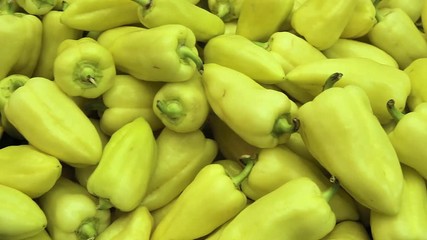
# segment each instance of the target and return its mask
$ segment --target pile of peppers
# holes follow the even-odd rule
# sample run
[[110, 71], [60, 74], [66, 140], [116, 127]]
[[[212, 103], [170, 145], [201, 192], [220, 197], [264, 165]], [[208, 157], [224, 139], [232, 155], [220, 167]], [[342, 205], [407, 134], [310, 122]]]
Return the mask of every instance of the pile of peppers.
[[426, 240], [427, 234], [427, 112], [427, 0], [381, 0], [5, 0], [0, 0], [0, 240], [335, 240]]

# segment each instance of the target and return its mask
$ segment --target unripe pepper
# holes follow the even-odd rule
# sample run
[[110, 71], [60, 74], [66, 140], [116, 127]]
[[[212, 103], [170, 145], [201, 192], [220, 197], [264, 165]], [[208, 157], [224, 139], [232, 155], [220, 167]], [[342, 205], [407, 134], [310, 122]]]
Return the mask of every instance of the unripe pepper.
[[148, 28], [158, 27], [163, 25], [176, 24], [182, 25], [190, 29], [194, 34], [197, 41], [205, 42], [214, 37], [224, 33], [224, 23], [221, 18], [207, 10], [189, 2], [188, 0], [132, 0], [140, 5], [137, 11], [141, 23]]
[[100, 198], [102, 204], [105, 201], [109, 205], [126, 212], [135, 209], [140, 203], [146, 194], [148, 189], [148, 185], [157, 163], [157, 145], [151, 128], [147, 121], [142, 117], [138, 118], [127, 124], [122, 127], [113, 134], [105, 146], [103, 152], [102, 157], [94, 171], [90, 176], [87, 183], [87, 188], [89, 192]]
[[241, 35], [252, 41], [265, 41], [275, 32], [279, 31], [281, 26], [290, 15], [294, 4], [294, 0], [266, 0], [262, 1], [254, 0], [244, 0], [243, 4], [242, 4], [239, 17], [237, 20], [237, 25], [236, 34]]
[[20, 7], [27, 13], [34, 15], [44, 15], [51, 11], [55, 6], [59, 0], [15, 0]]
[[51, 189], [39, 199], [39, 204], [41, 208], [46, 215], [48, 222], [47, 229], [53, 240], [84, 240], [95, 239], [110, 223], [111, 214], [109, 210], [101, 210], [97, 208], [97, 199], [88, 192], [84, 187], [69, 179], [62, 177], [60, 177], [53, 188]]
[[[423, 177], [427, 179], [427, 167], [424, 160], [427, 156], [427, 151], [423, 143], [420, 139], [425, 139], [427, 136], [427, 103], [421, 103], [412, 111], [405, 114], [395, 108], [393, 99], [387, 102], [387, 108], [397, 123], [393, 130], [388, 134], [391, 142], [401, 162], [417, 170]], [[414, 149], [418, 149], [415, 152]]]
[[425, 76], [427, 76], [427, 58], [420, 58], [415, 60], [403, 70], [409, 76], [411, 88], [407, 101], [408, 108], [412, 111], [416, 108], [416, 106], [423, 102], [427, 102], [427, 81], [425, 81]]
[[349, 221], [344, 221], [337, 223], [333, 230], [320, 240], [369, 240], [372, 238], [371, 237], [367, 230], [360, 222], [348, 220]]
[[58, 47], [56, 57], [54, 61], [53, 72], [55, 82], [68, 96], [79, 96], [87, 98], [96, 98], [100, 96], [112, 86], [114, 77], [116, 74], [116, 70], [114, 60], [112, 54], [104, 47], [92, 38], [84, 37], [85, 38], [73, 39], [65, 39]]
[[39, 197], [48, 191], [55, 183], [61, 174], [62, 166], [58, 159], [54, 157], [42, 152], [30, 145], [10, 145], [0, 149], [0, 184], [7, 185], [23, 192], [32, 198], [36, 198]]
[[225, 22], [229, 22], [235, 20], [239, 18], [242, 5], [244, 1], [245, 0], [208, 0], [208, 7], [211, 12], [218, 16]]
[[209, 164], [199, 171], [197, 175], [191, 183], [181, 193], [172, 207], [162, 219], [154, 230], [151, 240], [193, 239], [195, 239], [206, 235], [214, 231], [215, 229], [235, 216], [246, 207], [247, 199], [245, 195], [239, 190], [239, 186], [242, 180], [247, 176], [254, 164], [253, 160], [248, 160], [246, 166], [238, 176], [232, 177], [228, 176], [223, 166], [218, 164]]
[[64, 11], [52, 10], [45, 14], [42, 19], [43, 30], [42, 31], [42, 43], [40, 55], [38, 59], [37, 65], [32, 76], [43, 77], [53, 80], [53, 67], [54, 61], [57, 55], [57, 50], [60, 44], [63, 41], [67, 39], [77, 39], [83, 37], [83, 31], [79, 30], [69, 27], [61, 22], [60, 19]]
[[186, 26], [175, 24], [168, 24], [148, 29], [132, 27], [128, 32], [129, 27], [120, 27], [111, 29], [104, 32], [98, 37], [97, 41], [111, 52], [115, 62], [117, 70], [127, 73], [139, 79], [149, 81], [172, 82], [185, 81], [190, 79], [197, 71], [202, 69], [203, 63], [198, 55], [198, 51], [195, 45], [196, 41], [194, 33]]
[[215, 141], [205, 136], [201, 130], [197, 130], [192, 132], [180, 133], [164, 128], [160, 133], [156, 140], [158, 151], [158, 157], [157, 164], [149, 183], [147, 193], [141, 204], [146, 207], [151, 211], [159, 208], [165, 205], [177, 197], [194, 178], [201, 169], [212, 162], [217, 154], [218, 148]]
[[394, 98], [398, 109], [402, 111], [406, 104], [406, 100], [410, 92], [411, 87], [409, 77], [403, 70], [376, 62], [372, 60], [364, 58], [341, 58], [339, 59], [327, 59], [298, 66], [287, 74], [287, 80], [310, 93], [314, 96], [318, 95], [322, 90], [325, 81], [333, 72], [339, 72], [343, 74], [341, 79], [334, 85], [340, 87], [351, 85], [356, 85], [362, 88], [368, 95], [373, 111], [383, 125], [393, 120], [384, 105], [389, 99]]
[[212, 63], [204, 64], [203, 82], [208, 101], [215, 114], [243, 139], [250, 144], [260, 148], [269, 147], [273, 147], [281, 143], [286, 142], [292, 132], [296, 130], [298, 124], [292, 118], [291, 109], [292, 105], [291, 101], [284, 93], [274, 90], [265, 88], [246, 75], [238, 71]]
[[0, 235], [0, 239], [5, 240], [10, 240], [21, 239], [33, 236], [44, 230], [47, 224], [47, 220], [45, 214], [36, 202], [27, 195], [17, 189], [0, 184]]
[[[38, 149], [51, 155], [72, 166], [82, 166], [93, 165], [99, 162], [102, 152], [102, 146], [100, 138], [94, 126], [89, 119], [82, 111], [75, 102], [68, 97], [53, 81], [40, 77], [36, 77], [28, 80], [26, 84], [13, 92], [4, 108], [5, 113], [7, 118], [25, 138], [29, 143]], [[33, 127], [37, 124], [37, 128]]]
[[[349, 21], [356, 6], [356, 1], [352, 0], [342, 0], [338, 1], [332, 0], [309, 0], [305, 2], [297, 9], [293, 12], [291, 20], [291, 25], [299, 35], [303, 36], [308, 42], [320, 50], [323, 50], [328, 48], [339, 39]], [[314, 24], [306, 24], [309, 22], [316, 23]]]
[[[400, 208], [404, 181], [398, 157], [386, 133], [372, 111], [368, 96], [362, 88], [352, 85], [341, 88], [331, 86], [316, 96], [313, 101], [306, 103], [299, 108], [298, 117], [300, 121], [300, 127], [299, 131], [308, 149], [326, 170], [339, 179], [342, 187], [358, 202], [372, 210], [388, 214], [396, 214]], [[381, 169], [381, 174], [377, 173]]]
[[153, 100], [153, 112], [162, 122], [165, 126], [176, 132], [191, 132], [202, 128], [207, 119], [210, 109], [209, 103], [208, 103], [201, 80], [202, 77], [200, 73], [196, 72], [192, 78], [183, 82], [175, 82], [165, 83], [156, 93]]
[[378, 22], [367, 35], [370, 43], [382, 49], [391, 55], [398, 63], [400, 68], [405, 68], [413, 61], [419, 58], [427, 57], [427, 42], [422, 35], [420, 31], [405, 11], [399, 8], [382, 8], [377, 10], [377, 15]]
[[210, 39], [204, 47], [203, 56], [204, 63], [215, 63], [242, 72], [256, 81], [260, 83], [268, 84], [272, 84], [284, 81], [285, 79], [285, 72], [280, 63], [272, 53], [258, 46], [247, 38], [243, 36], [235, 34], [230, 34], [228, 35], [221, 35]]
[[87, 31], [102, 31], [121, 26], [139, 23], [139, 20], [137, 12], [138, 6], [135, 2], [126, 0], [104, 0], [100, 1], [96, 0], [73, 0], [67, 4], [60, 19], [63, 24], [75, 29]]
[[242, 239], [251, 240], [268, 239], [272, 240], [291, 239], [299, 239], [312, 240], [319, 239], [331, 231], [335, 225], [336, 221], [335, 216], [330, 207], [328, 202], [337, 189], [338, 185], [334, 185], [325, 192], [322, 193], [316, 184], [308, 178], [302, 177], [288, 182], [244, 208], [224, 229], [218, 240]]
[[[153, 131], [161, 129], [164, 126], [160, 119], [155, 114], [152, 105], [155, 96], [162, 84], [156, 82], [152, 82], [140, 80], [130, 75], [124, 74], [119, 74], [114, 77], [112, 87], [102, 95], [102, 105], [93, 107], [101, 110], [100, 117], [100, 126], [103, 132], [110, 136], [124, 125], [139, 117], [144, 117], [149, 123]], [[91, 103], [89, 103], [90, 108]]]
[[375, 17], [376, 13], [376, 8], [372, 0], [355, 0], [356, 4], [353, 13], [352, 12], [348, 22], [340, 36], [340, 38], [347, 38], [352, 39], [359, 38], [366, 35], [378, 21]]
[[372, 235], [374, 239], [388, 239], [392, 240], [409, 239], [424, 239], [427, 235], [427, 195], [425, 179], [414, 169], [404, 165], [402, 167], [405, 183], [402, 198], [402, 203], [400, 211], [394, 215], [388, 215], [379, 213], [375, 211], [371, 212], [370, 223]]

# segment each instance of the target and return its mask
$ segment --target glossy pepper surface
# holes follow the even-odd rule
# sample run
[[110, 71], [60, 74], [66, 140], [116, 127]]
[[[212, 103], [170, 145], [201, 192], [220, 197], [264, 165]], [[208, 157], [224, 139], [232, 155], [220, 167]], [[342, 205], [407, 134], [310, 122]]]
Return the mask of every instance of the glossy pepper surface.
[[[322, 92], [312, 101], [301, 106], [298, 112], [298, 117], [300, 121], [300, 127], [299, 131], [304, 142], [311, 153], [329, 173], [338, 178], [342, 187], [358, 202], [374, 211], [390, 214], [396, 214], [400, 209], [404, 180], [398, 157], [386, 133], [373, 113], [368, 97], [363, 89], [353, 85], [342, 88], [338, 87], [328, 88]], [[380, 168], [383, 174], [377, 173]]]
[[411, 88], [407, 101], [408, 108], [412, 111], [416, 108], [416, 106], [423, 102], [427, 102], [427, 81], [425, 81], [425, 77], [427, 73], [427, 58], [420, 58], [415, 60], [403, 70], [409, 76]]
[[[13, 92], [5, 106], [4, 111], [7, 118], [25, 138], [33, 146], [73, 166], [82, 166], [93, 165], [99, 162], [102, 152], [102, 144], [98, 132], [87, 116], [83, 112], [74, 101], [66, 95], [53, 81], [40, 77], [36, 77], [28, 80], [26, 84]], [[38, 128], [33, 128], [35, 124]]]
[[172, 82], [185, 81], [190, 79], [197, 71], [201, 69], [203, 64], [198, 54], [196, 46], [196, 39], [193, 32], [187, 27], [177, 24], [168, 24], [148, 29], [135, 27], [120, 27], [107, 30], [100, 35], [97, 40], [101, 45], [105, 47], [112, 53], [116, 66], [117, 70], [127, 73], [139, 79], [149, 81]]
[[246, 75], [238, 71], [212, 63], [204, 64], [203, 82], [208, 101], [212, 109], [218, 117], [222, 120], [234, 131], [248, 143], [260, 148], [267, 147], [272, 147], [282, 143], [286, 142], [292, 132], [294, 132], [297, 124], [293, 122], [291, 114], [291, 100], [284, 93], [274, 90], [265, 88]]
[[90, 176], [87, 183], [87, 188], [89, 192], [106, 201], [118, 209], [126, 212], [135, 209], [141, 202], [148, 190], [148, 184], [157, 163], [157, 145], [151, 128], [148, 123], [143, 117], [140, 117], [122, 127], [112, 135], [104, 148], [102, 157], [94, 171]]
[[356, 4], [353, 12], [351, 15], [349, 20], [345, 26], [343, 31], [340, 36], [340, 39], [354, 39], [362, 37], [366, 35], [373, 27], [377, 23], [376, 14], [376, 7], [373, 2], [374, 1], [368, 0], [355, 0]]

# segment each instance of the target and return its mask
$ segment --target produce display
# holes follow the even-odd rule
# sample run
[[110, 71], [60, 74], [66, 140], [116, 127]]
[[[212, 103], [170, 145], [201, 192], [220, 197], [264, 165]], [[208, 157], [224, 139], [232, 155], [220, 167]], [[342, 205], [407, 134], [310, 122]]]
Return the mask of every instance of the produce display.
[[0, 240], [333, 240], [427, 240], [427, 124], [427, 12], [427, 0], [381, 0], [0, 0]]

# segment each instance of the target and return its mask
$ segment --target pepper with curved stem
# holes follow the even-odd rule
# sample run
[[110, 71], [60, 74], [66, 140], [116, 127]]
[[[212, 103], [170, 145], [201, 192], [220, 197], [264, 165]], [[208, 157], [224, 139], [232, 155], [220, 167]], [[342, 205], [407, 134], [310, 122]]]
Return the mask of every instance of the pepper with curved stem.
[[95, 218], [90, 218], [86, 220], [82, 222], [82, 223], [76, 231], [76, 235], [78, 240], [94, 240], [99, 233], [97, 229], [98, 222], [99, 220]]
[[394, 99], [390, 99], [387, 103], [386, 105], [388, 110], [390, 114], [396, 122], [398, 122], [403, 118], [405, 114], [398, 110], [395, 106], [395, 101]]
[[177, 52], [180, 58], [194, 62], [199, 72], [202, 72], [203, 70], [203, 62], [199, 55], [194, 52], [190, 47], [182, 45], [177, 49]]
[[324, 91], [334, 86], [336, 82], [337, 82], [342, 78], [343, 74], [338, 72], [336, 72], [329, 76], [322, 88], [322, 91]]

